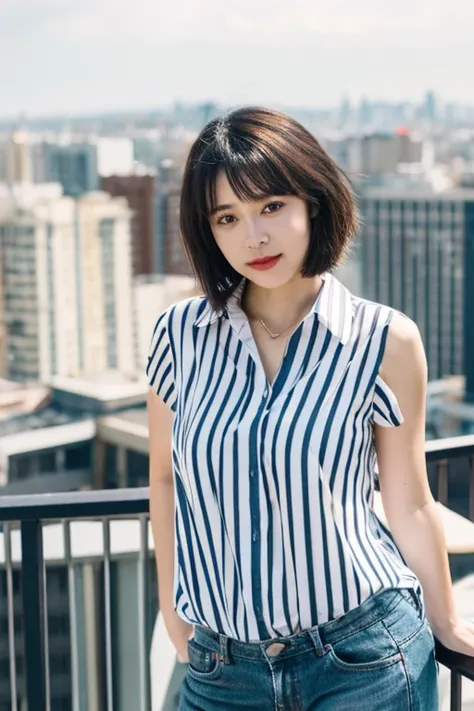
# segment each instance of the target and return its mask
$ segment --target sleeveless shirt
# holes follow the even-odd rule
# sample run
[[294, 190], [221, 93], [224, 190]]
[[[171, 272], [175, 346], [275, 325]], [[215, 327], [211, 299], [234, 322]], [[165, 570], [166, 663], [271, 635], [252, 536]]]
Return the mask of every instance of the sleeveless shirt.
[[423, 591], [415, 574], [408, 568], [390, 532], [374, 513], [373, 502], [378, 473], [373, 424], [389, 427], [401, 425], [404, 419], [394, 393], [378, 374], [394, 309], [352, 295], [333, 275], [326, 273], [314, 306], [289, 339], [274, 383], [268, 382], [246, 315], [239, 305], [246, 280], [242, 280], [222, 312], [215, 312], [205, 297], [196, 297], [175, 303], [160, 315], [153, 331], [146, 370], [150, 385], [173, 410], [172, 459], [175, 488], [174, 573], [174, 608], [183, 619], [243, 641], [258, 641], [295, 633], [341, 616], [383, 588], [414, 588], [423, 606]]

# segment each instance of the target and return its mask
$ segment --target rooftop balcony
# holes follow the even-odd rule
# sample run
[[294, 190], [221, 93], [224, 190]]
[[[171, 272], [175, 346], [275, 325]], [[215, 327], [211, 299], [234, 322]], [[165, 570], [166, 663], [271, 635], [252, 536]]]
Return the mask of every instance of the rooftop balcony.
[[[177, 662], [175, 651], [166, 635], [159, 611], [152, 538], [148, 519], [149, 493], [147, 488], [79, 492], [75, 493], [3, 497], [0, 501], [0, 521], [4, 521], [0, 549], [0, 710], [25, 711], [130, 711], [170, 711], [177, 708], [177, 697], [186, 666]], [[431, 487], [442, 512], [456, 593], [462, 615], [474, 617], [474, 523], [474, 488], [474, 436], [426, 442], [426, 455]], [[442, 711], [474, 709], [474, 659], [458, 655], [437, 644]]]

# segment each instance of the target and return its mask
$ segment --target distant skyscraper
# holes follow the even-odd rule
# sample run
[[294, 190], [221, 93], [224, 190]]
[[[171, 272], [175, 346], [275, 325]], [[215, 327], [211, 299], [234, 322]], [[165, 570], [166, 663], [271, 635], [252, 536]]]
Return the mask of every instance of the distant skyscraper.
[[[63, 137], [59, 142], [43, 142], [40, 147], [36, 148], [35, 157], [35, 165], [42, 165], [41, 177], [46, 182], [58, 182], [62, 185], [65, 196], [77, 197], [85, 193], [99, 189], [100, 183], [100, 176], [121, 175], [130, 175], [133, 171], [134, 164], [133, 143], [129, 138], [97, 136], [89, 140], [79, 140], [73, 137], [67, 140]], [[40, 158], [37, 154], [40, 149], [43, 154]]]
[[365, 193], [361, 201], [362, 225], [360, 244], [365, 297], [391, 306], [405, 313], [417, 323], [424, 341], [428, 362], [430, 379], [437, 379], [447, 375], [466, 374], [469, 392], [474, 392], [474, 191], [462, 191], [440, 194], [428, 193], [424, 195], [371, 190]]
[[[179, 231], [179, 196], [183, 165], [167, 158], [161, 162], [158, 167], [156, 198], [156, 254], [155, 272], [159, 274], [189, 274], [188, 268], [182, 269], [183, 253], [181, 247]], [[176, 267], [177, 271], [173, 271]]]
[[424, 153], [424, 143], [421, 138], [415, 137], [403, 126], [393, 133], [374, 133], [361, 136], [352, 136], [346, 139], [346, 162], [345, 166], [350, 173], [368, 175], [382, 175], [392, 173], [396, 173], [400, 165], [404, 163], [421, 163]]
[[102, 179], [102, 189], [112, 195], [126, 198], [130, 207], [133, 211], [132, 226], [132, 266], [134, 275], [154, 274], [155, 260], [155, 199], [156, 179], [153, 173], [122, 176], [112, 175]]
[[15, 131], [0, 143], [0, 182], [14, 183], [28, 181], [32, 180], [32, 166], [30, 150], [30, 145], [28, 133], [24, 131]]
[[435, 123], [438, 118], [438, 103], [436, 95], [433, 91], [427, 91], [424, 98], [423, 112], [426, 119], [432, 123]]
[[5, 342], [4, 347], [5, 359], [0, 368], [2, 376], [17, 381], [38, 380], [46, 381], [53, 375], [73, 375], [116, 369], [128, 374], [136, 370], [137, 345], [135, 337], [132, 280], [130, 254], [130, 210], [125, 200], [98, 192], [85, 195], [77, 200], [62, 196], [59, 185], [19, 186], [14, 192], [0, 194], [0, 239], [2, 259], [1, 268]]
[[164, 274], [171, 275], [192, 276], [192, 270], [184, 248], [179, 229], [180, 188], [170, 188], [167, 193], [164, 200], [165, 209], [164, 220]]
[[63, 188], [64, 195], [68, 196], [77, 197], [87, 192], [97, 190], [99, 186], [99, 179], [97, 149], [96, 144], [86, 143], [73, 143], [64, 145], [57, 143], [43, 143], [45, 178], [46, 182], [59, 182]]
[[341, 128], [345, 126], [350, 118], [351, 112], [351, 105], [347, 94], [342, 97], [340, 106], [339, 111], [339, 125]]

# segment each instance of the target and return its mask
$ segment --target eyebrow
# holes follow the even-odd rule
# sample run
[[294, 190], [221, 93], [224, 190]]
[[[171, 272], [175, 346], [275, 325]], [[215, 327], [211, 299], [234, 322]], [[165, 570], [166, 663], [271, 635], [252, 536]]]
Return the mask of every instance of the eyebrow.
[[218, 212], [226, 210], [231, 209], [234, 207], [232, 204], [224, 204], [216, 206], [213, 210], [210, 211], [209, 216], [211, 216]]

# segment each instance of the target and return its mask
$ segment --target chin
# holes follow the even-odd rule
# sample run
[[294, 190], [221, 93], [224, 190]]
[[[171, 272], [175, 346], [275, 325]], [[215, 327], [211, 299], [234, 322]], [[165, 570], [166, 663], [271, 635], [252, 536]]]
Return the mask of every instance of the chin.
[[277, 274], [276, 269], [274, 274], [269, 273], [274, 270], [269, 270], [269, 272], [257, 272], [251, 269], [247, 269], [244, 275], [246, 279], [261, 288], [270, 289], [280, 288], [291, 282], [295, 278], [295, 274]]

